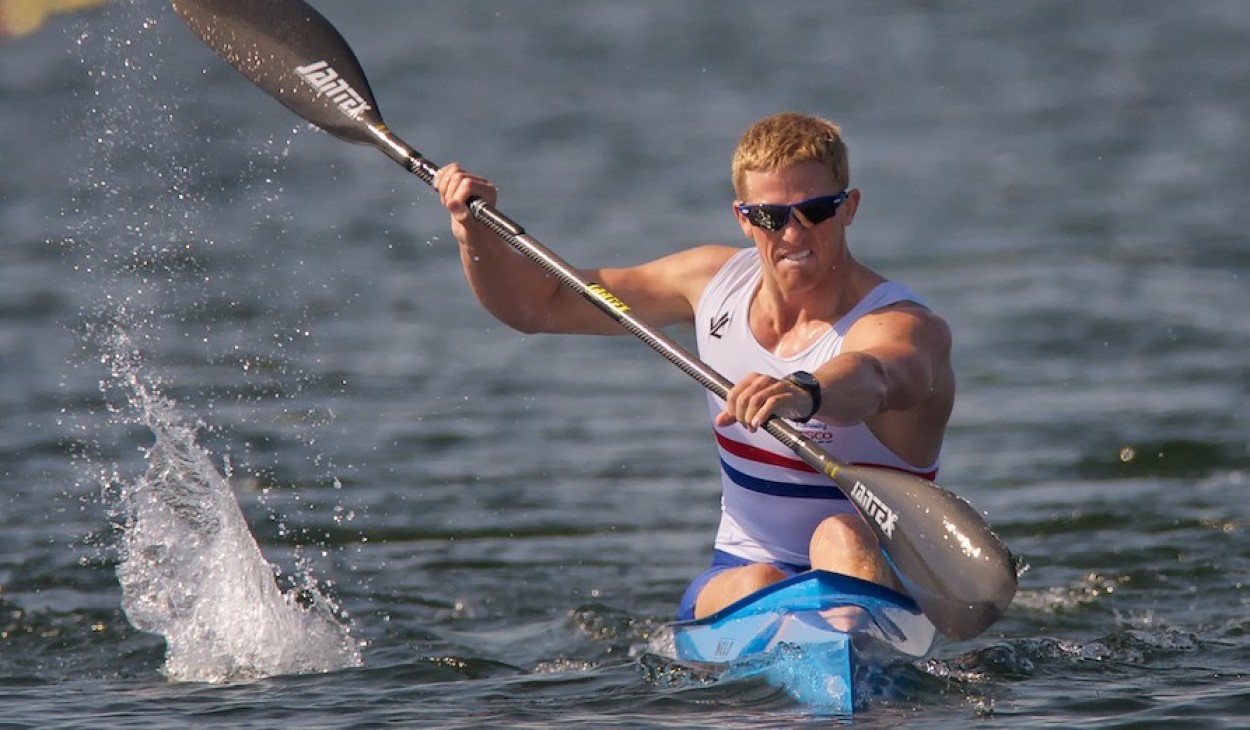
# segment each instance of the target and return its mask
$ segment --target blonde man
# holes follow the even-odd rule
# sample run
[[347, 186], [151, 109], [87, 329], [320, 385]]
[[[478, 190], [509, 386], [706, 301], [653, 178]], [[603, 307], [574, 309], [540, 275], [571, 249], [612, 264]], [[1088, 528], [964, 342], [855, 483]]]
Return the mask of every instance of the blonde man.
[[[705, 244], [632, 267], [584, 270], [583, 274], [629, 304], [633, 313], [653, 325], [694, 324], [701, 358], [735, 384], [724, 402], [709, 394], [709, 410], [720, 456], [722, 511], [710, 568], [691, 582], [678, 611], [678, 619], [706, 616], [757, 590], [803, 570], [819, 567], [902, 589], [869, 528], [842, 493], [827, 478], [806, 466], [760, 428], [771, 415], [789, 419], [841, 461], [899, 469], [933, 479], [955, 392], [949, 327], [911, 292], [854, 259], [846, 237], [860, 204], [860, 191], [850, 187], [847, 149], [837, 126], [819, 117], [788, 112], [761, 119], [744, 132], [733, 157], [734, 214], [751, 248]], [[501, 321], [523, 332], [624, 334], [617, 324], [527, 259], [522, 258], [472, 218], [467, 204], [476, 196], [494, 205], [498, 194], [491, 183], [451, 163], [439, 170], [434, 183], [449, 214], [468, 282], [482, 305]]]

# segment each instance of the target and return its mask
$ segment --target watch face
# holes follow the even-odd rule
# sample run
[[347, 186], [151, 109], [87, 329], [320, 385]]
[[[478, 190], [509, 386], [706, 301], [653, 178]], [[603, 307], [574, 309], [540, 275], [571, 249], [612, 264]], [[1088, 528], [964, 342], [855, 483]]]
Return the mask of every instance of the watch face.
[[804, 371], [796, 371], [789, 376], [801, 386], [810, 388], [819, 387], [818, 382], [812, 374]]

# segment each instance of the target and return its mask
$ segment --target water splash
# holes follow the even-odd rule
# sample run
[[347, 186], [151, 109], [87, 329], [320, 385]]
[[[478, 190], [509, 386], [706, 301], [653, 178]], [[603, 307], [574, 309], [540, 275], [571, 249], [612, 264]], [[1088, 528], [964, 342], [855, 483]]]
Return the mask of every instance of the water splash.
[[105, 340], [102, 359], [128, 402], [124, 415], [149, 428], [156, 441], [146, 452], [147, 470], [141, 477], [120, 487], [118, 504], [122, 523], [121, 561], [117, 568], [126, 616], [137, 629], [164, 636], [167, 645], [164, 672], [171, 680], [221, 682], [284, 674], [321, 672], [361, 665], [361, 656], [346, 626], [338, 618], [336, 608], [309, 577], [298, 590], [280, 591], [273, 567], [266, 561], [248, 527], [225, 474], [214, 465], [208, 452], [196, 442], [196, 427], [181, 420], [175, 405], [143, 371], [140, 353], [121, 325], [113, 324]]

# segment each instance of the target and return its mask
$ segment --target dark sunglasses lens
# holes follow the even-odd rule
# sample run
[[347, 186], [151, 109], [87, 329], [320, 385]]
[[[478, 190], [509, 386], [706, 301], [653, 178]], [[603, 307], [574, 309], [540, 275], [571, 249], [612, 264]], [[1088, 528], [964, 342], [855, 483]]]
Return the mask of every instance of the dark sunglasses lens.
[[844, 199], [839, 196], [832, 196], [808, 201], [795, 206], [807, 221], [814, 225], [820, 223], [835, 215], [839, 206]]
[[749, 208], [748, 220], [754, 225], [770, 231], [779, 231], [784, 227], [789, 215], [789, 206], [757, 205]]

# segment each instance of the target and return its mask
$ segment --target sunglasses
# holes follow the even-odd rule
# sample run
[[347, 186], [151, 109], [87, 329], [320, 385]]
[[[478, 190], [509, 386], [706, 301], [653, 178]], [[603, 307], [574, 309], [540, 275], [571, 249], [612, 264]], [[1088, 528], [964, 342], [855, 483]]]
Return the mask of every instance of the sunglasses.
[[836, 195], [817, 197], [790, 205], [766, 204], [738, 204], [734, 208], [753, 225], [772, 232], [781, 231], [796, 210], [801, 215], [800, 223], [806, 221], [805, 227], [817, 225], [835, 215], [839, 206], [848, 198], [848, 192], [844, 190]]

